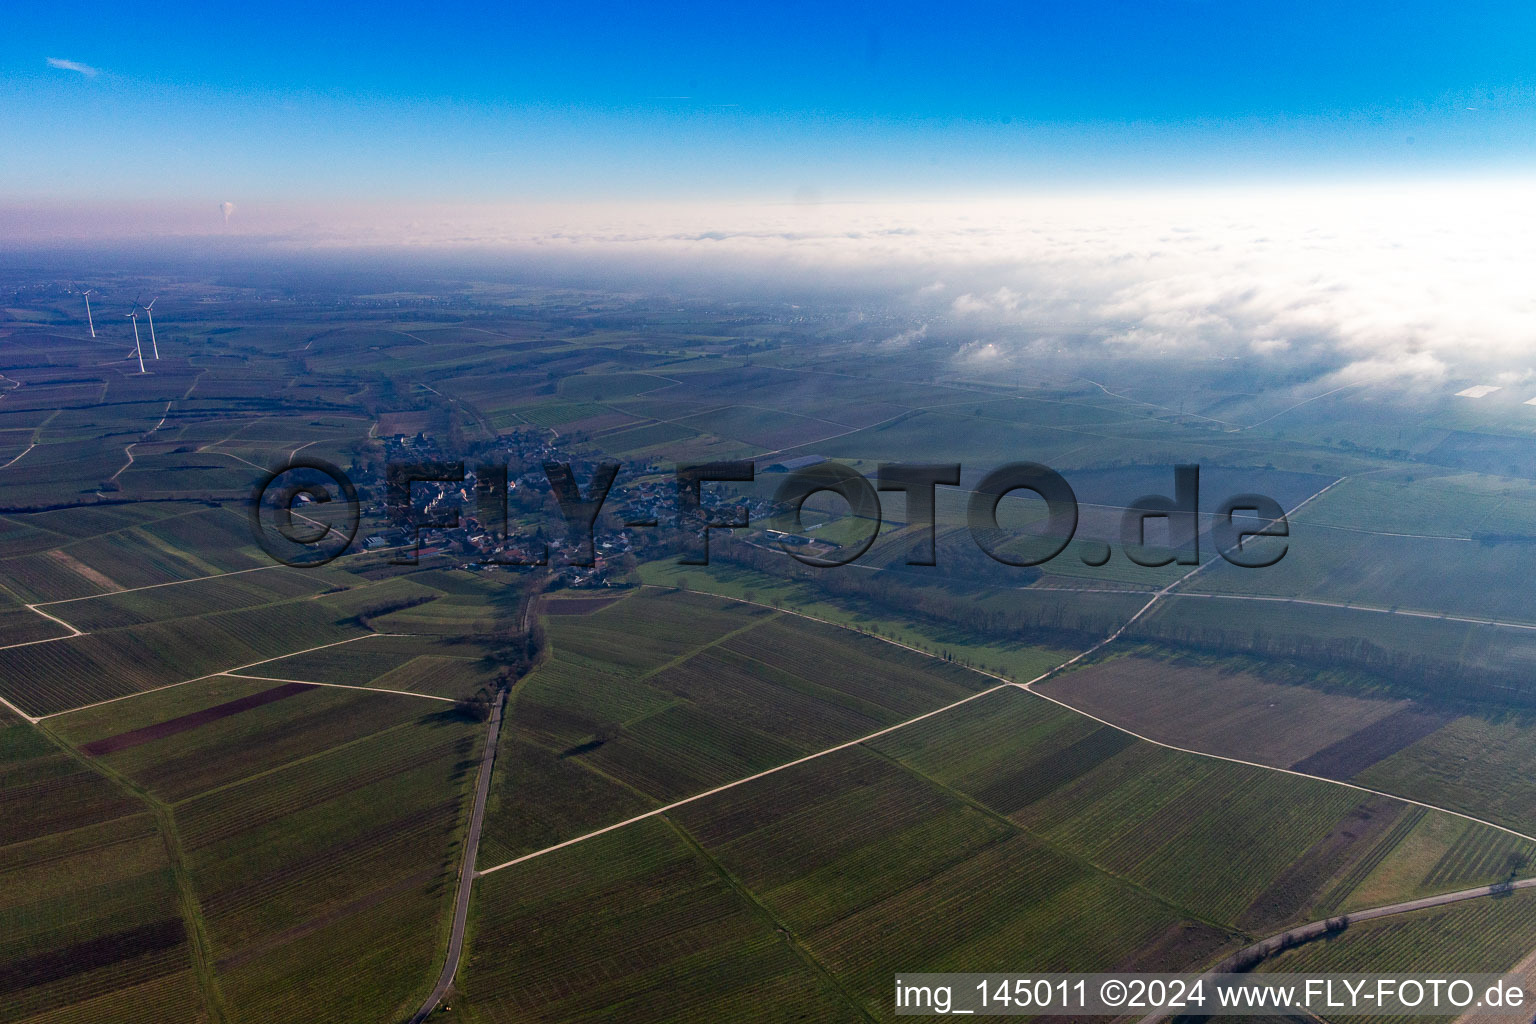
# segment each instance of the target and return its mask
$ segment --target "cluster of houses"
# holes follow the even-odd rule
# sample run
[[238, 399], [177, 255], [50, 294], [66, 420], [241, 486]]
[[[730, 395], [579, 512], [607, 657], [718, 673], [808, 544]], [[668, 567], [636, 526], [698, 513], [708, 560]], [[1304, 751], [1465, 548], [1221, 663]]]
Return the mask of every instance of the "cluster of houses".
[[[672, 467], [649, 462], [625, 465], [603, 505], [603, 519], [595, 533], [592, 566], [570, 565], [566, 556], [575, 545], [558, 518], [550, 519], [549, 482], [543, 468], [545, 462], [571, 462], [578, 481], [589, 479], [595, 465], [590, 460], [559, 449], [552, 438], [538, 431], [522, 431], [502, 437], [477, 461], [474, 452], [447, 455], [432, 436], [398, 434], [383, 439], [391, 462], [463, 461], [464, 481], [432, 487], [417, 487], [414, 517], [422, 522], [459, 520], [456, 528], [421, 528], [414, 538], [409, 530], [395, 525], [366, 535], [361, 545], [368, 551], [392, 550], [408, 560], [414, 543], [417, 557], [444, 557], [470, 571], [493, 571], [536, 565], [548, 549], [546, 562], [569, 587], [611, 586], [633, 566], [634, 555], [669, 543], [678, 524], [677, 487]], [[519, 511], [549, 520], [531, 529], [513, 527], [510, 537], [500, 534], [500, 523], [481, 523], [476, 502], [476, 467], [480, 462], [507, 463], [509, 503], [515, 521]], [[722, 487], [705, 486], [700, 495], [702, 510], [729, 519], [724, 510], [746, 506], [749, 521], [760, 529], [777, 510], [767, 497], [742, 497]], [[776, 544], [815, 549], [837, 546], [813, 537], [768, 530], [765, 539]], [[759, 468], [764, 473], [788, 473], [826, 460], [814, 455], [778, 461]]]

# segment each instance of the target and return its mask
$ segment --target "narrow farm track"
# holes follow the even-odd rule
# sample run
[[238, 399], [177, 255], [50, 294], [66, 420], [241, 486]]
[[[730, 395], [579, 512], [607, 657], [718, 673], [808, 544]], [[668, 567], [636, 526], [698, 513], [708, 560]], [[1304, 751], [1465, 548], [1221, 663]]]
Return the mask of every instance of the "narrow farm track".
[[1486, 625], [1513, 629], [1536, 630], [1536, 623], [1484, 618], [1412, 609], [1392, 608], [1341, 602], [1278, 596], [1242, 594], [1227, 594], [1183, 591], [1170, 595], [1179, 598], [1260, 602], [1310, 606], [1377, 614], [1382, 614], [1467, 624]]
[[3, 465], [0, 465], [0, 469], [6, 469], [13, 465], [37, 446], [37, 442], [33, 442], [24, 450]]
[[591, 832], [518, 857], [477, 872], [476, 877], [487, 875], [659, 815], [708, 797], [858, 745], [943, 713], [1009, 687], [1011, 683], [1005, 681], [997, 685], [916, 717], [863, 736], [673, 802]]
[[237, 679], [300, 684], [310, 686], [336, 688], [404, 696], [450, 703], [455, 703], [452, 698], [409, 691], [370, 686], [321, 682], [280, 677], [273, 677], [245, 674], [231, 671], [221, 674], [226, 677]]
[[1130, 736], [1140, 741], [1172, 751], [1321, 782], [1443, 813], [1494, 829], [1536, 844], [1536, 837], [1476, 816], [1391, 793], [1335, 779], [1218, 754], [1178, 746], [1150, 738], [1121, 725], [1086, 712], [1068, 703], [1035, 690], [1033, 685], [1046, 677], [1041, 677], [1026, 683], [1011, 683], [1012, 686]]
[[[1393, 800], [1474, 822], [1534, 843], [1536, 837], [1469, 814], [1395, 794], [1311, 774], [1172, 745], [1153, 740], [1119, 724], [1097, 717], [1034, 689], [1035, 685], [1052, 677], [1112, 643], [1165, 596], [1212, 563], [1204, 563], [1157, 592], [1121, 626], [1094, 645], [1023, 684], [972, 666], [968, 670], [995, 680], [998, 684], [955, 702], [869, 734], [685, 798], [594, 831], [478, 871], [477, 878], [574, 845], [708, 797], [886, 735], [1006, 688], [1015, 689], [1049, 702], [1145, 742], [1188, 755], [1233, 763], [1311, 780]], [[863, 633], [844, 624], [779, 607], [780, 613], [844, 629], [938, 661], [938, 655], [890, 638]], [[1300, 503], [1291, 513], [1310, 503], [1347, 478], [1341, 478]], [[713, 594], [725, 600], [767, 608], [766, 604]], [[670, 588], [647, 585], [646, 589], [666, 590]]]
[[[160, 420], [138, 441], [127, 444], [123, 450], [126, 457], [126, 462], [112, 476], [108, 478], [108, 482], [114, 482], [125, 471], [132, 466], [135, 460], [133, 449], [137, 444], [148, 439], [163, 426], [171, 408], [172, 402], [167, 400], [166, 407]], [[97, 491], [98, 496], [101, 491]]]
[[303, 654], [378, 637], [403, 636], [410, 634], [369, 633], [364, 635], [318, 645], [298, 651], [284, 653], [249, 663], [148, 689], [28, 719], [35, 722], [139, 697], [168, 689], [238, 672], [264, 664]]
[[[868, 734], [679, 800], [591, 832], [512, 859], [477, 872], [478, 878], [588, 840], [734, 788], [867, 742], [944, 713], [1001, 690], [1013, 688], [1050, 702], [1140, 740], [1181, 753], [1272, 771], [1367, 793], [1438, 811], [1493, 828], [1535, 843], [1536, 837], [1467, 814], [1393, 794], [1319, 776], [1167, 744], [1143, 736], [1123, 726], [1097, 717], [1033, 689], [1034, 685], [1051, 677], [1098, 650], [1118, 636], [1154, 603], [1150, 600], [1136, 615], [1105, 640], [1025, 683], [1019, 683], [971, 666], [968, 670], [995, 680], [998, 684], [949, 704]], [[774, 609], [786, 614], [856, 632], [843, 624], [785, 609]], [[932, 653], [889, 638], [874, 636], [877, 640], [937, 660]], [[722, 598], [760, 607], [769, 606], [732, 598]]]
[[[40, 602], [25, 606], [36, 612], [41, 608], [92, 600], [108, 597], [223, 578], [247, 573], [292, 567], [282, 564], [271, 564], [196, 577], [109, 591], [77, 597]], [[62, 622], [53, 616], [39, 611], [38, 613]]]
[[86, 755], [49, 728], [32, 719], [33, 727], [72, 759], [146, 805], [153, 816], [168, 859], [191, 954], [191, 966], [209, 1024], [225, 1024], [229, 1017], [215, 968], [212, 942], [210, 938], [202, 904], [187, 868], [183, 846], [171, 806], [154, 796], [149, 790], [104, 764], [99, 759]]

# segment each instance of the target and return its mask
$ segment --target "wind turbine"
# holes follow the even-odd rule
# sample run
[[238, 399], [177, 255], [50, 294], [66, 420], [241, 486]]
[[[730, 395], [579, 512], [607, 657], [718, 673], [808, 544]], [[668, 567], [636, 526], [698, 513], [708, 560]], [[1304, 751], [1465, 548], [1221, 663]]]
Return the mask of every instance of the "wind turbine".
[[141, 307], [147, 313], [152, 342], [152, 348], [154, 359], [158, 362], [158, 349], [155, 334], [152, 313], [152, 308], [154, 302], [158, 300], [158, 296], [146, 306]]
[[139, 333], [137, 329], [137, 309], [136, 309], [125, 315], [132, 319], [134, 332], [136, 351], [140, 368], [140, 373], [146, 373], [142, 357], [142, 353], [140, 345]]
[[88, 317], [88, 324], [90, 328], [91, 337], [94, 339], [96, 337], [92, 315], [89, 300], [90, 290], [84, 290], [82, 294], [84, 298]]

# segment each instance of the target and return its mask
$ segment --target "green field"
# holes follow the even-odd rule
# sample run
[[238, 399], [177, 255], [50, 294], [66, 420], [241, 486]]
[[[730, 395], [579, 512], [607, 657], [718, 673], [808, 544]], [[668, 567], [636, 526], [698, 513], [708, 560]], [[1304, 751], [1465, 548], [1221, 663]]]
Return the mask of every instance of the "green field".
[[83, 764], [29, 726], [10, 722], [0, 725], [0, 800], [6, 825], [0, 852], [0, 936], [0, 1021], [25, 1021], [52, 1011], [58, 1019], [142, 1022], [205, 1020], [186, 915], [165, 840], [149, 807], [127, 790]]
[[[430, 988], [440, 961], [484, 726], [462, 700], [518, 675], [524, 591], [550, 587], [542, 660], [511, 690], [477, 867], [499, 869], [475, 881], [469, 949], [446, 1020], [885, 1020], [891, 976], [905, 970], [1196, 969], [1286, 925], [1529, 874], [1533, 843], [1391, 793], [1536, 834], [1534, 631], [1523, 584], [1536, 570], [1536, 416], [1512, 395], [1479, 404], [1375, 382], [1325, 395], [1256, 379], [1240, 358], [1163, 373], [967, 365], [937, 323], [925, 345], [886, 345], [915, 327], [904, 312], [612, 294], [474, 280], [461, 290], [219, 285], [123, 276], [111, 301], [165, 293], [164, 359], [142, 376], [126, 362], [122, 329], [94, 342], [77, 327], [74, 292], [34, 290], [13, 272], [16, 298], [0, 314], [8, 365], [0, 387], [0, 695], [40, 723], [0, 714], [0, 1022], [403, 1021]], [[856, 566], [820, 573], [791, 564], [759, 530], [713, 534], [714, 565], [680, 566], [666, 526], [674, 462], [756, 459], [754, 528], [781, 476], [765, 466], [803, 454], [840, 460], [872, 479], [881, 461], [963, 462], [967, 488], [992, 466], [1028, 458], [1061, 471], [1079, 496], [1078, 544], [1038, 572], [987, 560], [966, 528], [966, 487], [938, 488], [938, 567], [904, 564], [919, 535], [899, 495], [883, 492], [883, 532]], [[542, 463], [623, 461], [619, 490], [599, 531], [619, 567], [592, 581], [555, 563], [549, 575], [475, 566], [475, 499], [445, 499], [465, 517], [418, 566], [395, 565], [376, 542], [318, 570], [276, 567], [251, 536], [245, 502], [264, 470], [300, 454], [335, 461], [364, 491], [359, 542], [395, 531], [383, 508], [388, 461], [507, 462], [519, 529], [559, 533]], [[1242, 490], [1271, 494], [1288, 509], [1333, 485], [1293, 518], [1288, 557], [1266, 571], [1212, 564], [1163, 597], [1116, 642], [1029, 693], [1005, 685], [1044, 675], [1116, 631], [1188, 566], [1136, 566], [1118, 545], [1124, 505], [1170, 488], [1173, 464], [1201, 463], [1201, 512]], [[1359, 926], [1274, 962], [1337, 969], [1502, 968], [1536, 944], [1524, 895]], [[823, 495], [805, 513], [808, 534], [847, 543], [866, 528]], [[1000, 506], [1007, 530], [1030, 529], [1040, 511], [1020, 494]], [[661, 528], [621, 526], [620, 507], [655, 504]], [[680, 805], [589, 840], [580, 837], [677, 801]], [[1107, 566], [1082, 560], [1095, 540], [1115, 542]]]
[[[516, 756], [499, 757], [480, 864], [490, 865], [618, 818], [630, 811], [678, 799], [861, 736], [973, 694], [994, 681], [853, 632], [785, 616], [768, 608], [692, 593], [647, 590], [586, 615], [549, 618], [549, 660], [517, 686], [502, 743], [515, 743]], [[557, 795], [574, 785], [586, 798], [570, 802]]]
[[[700, 1019], [738, 1004], [742, 960], [794, 976], [801, 998], [834, 999], [814, 1014], [865, 1013], [884, 1020], [893, 971], [1193, 969], [1276, 929], [1360, 905], [1373, 905], [1505, 879], [1512, 854], [1529, 859], [1536, 846], [1463, 819], [1324, 782], [1156, 747], [1029, 694], [1006, 688], [893, 732], [487, 875], [476, 886], [475, 941], [454, 1014], [465, 1021], [560, 1019], [620, 1012], [642, 1019]], [[493, 839], [481, 869], [790, 759], [794, 743], [832, 745], [834, 718], [788, 714], [770, 732], [778, 751], [738, 730], [762, 714], [733, 659], [752, 658], [759, 687], [768, 671], [792, 673], [800, 689], [847, 675], [830, 645], [838, 630], [692, 594], [648, 592], [588, 614], [550, 619], [552, 660], [523, 683], [509, 721], [519, 737], [498, 763]], [[645, 638], [683, 620], [685, 607], [708, 623], [679, 656], [647, 648]], [[558, 953], [579, 933], [584, 949], [627, 965], [587, 985], [579, 962], [562, 970]], [[614, 737], [594, 742], [593, 705], [614, 707], [624, 723]], [[737, 900], [703, 912], [693, 902], [712, 876]], [[539, 809], [558, 786], [581, 794], [554, 814]], [[753, 919], [778, 936], [771, 959]], [[856, 674], [889, 680], [890, 668]], [[671, 1009], [658, 978], [670, 977]], [[706, 725], [712, 707], [731, 714]]]
[[[937, 623], [912, 614], [902, 615], [889, 608], [838, 599], [803, 581], [786, 579], [719, 561], [706, 567], [677, 565], [667, 561], [642, 563], [640, 576], [647, 584], [682, 588], [778, 607], [817, 619], [870, 632], [931, 654], [948, 654], [952, 660], [1018, 681], [1028, 680], [1060, 664], [1076, 651], [990, 636], [984, 631]], [[1117, 611], [1127, 607], [1126, 616], [1145, 600], [1109, 594], [1107, 603]], [[1000, 604], [1014, 598], [1012, 594], [993, 596]], [[1041, 601], [1060, 600], [1050, 595], [1040, 595]]]
[[[193, 966], [204, 980], [204, 996], [220, 1019], [244, 1021], [392, 1019], [429, 985], [454, 878], [478, 734], [447, 705], [404, 696], [315, 686], [263, 705], [220, 714], [217, 710], [273, 690], [273, 682], [218, 678], [52, 719], [50, 727], [131, 794], [158, 850], [174, 849], [184, 902], [201, 930]], [[147, 730], [150, 734], [117, 751], [97, 748]], [[158, 736], [153, 732], [190, 718], [196, 723]]]
[[1425, 801], [1488, 819], [1536, 835], [1536, 790], [1532, 787], [1528, 765], [1536, 747], [1536, 728], [1524, 717], [1510, 716], [1497, 720], [1467, 715], [1364, 771], [1358, 778], [1362, 784], [1390, 788]]

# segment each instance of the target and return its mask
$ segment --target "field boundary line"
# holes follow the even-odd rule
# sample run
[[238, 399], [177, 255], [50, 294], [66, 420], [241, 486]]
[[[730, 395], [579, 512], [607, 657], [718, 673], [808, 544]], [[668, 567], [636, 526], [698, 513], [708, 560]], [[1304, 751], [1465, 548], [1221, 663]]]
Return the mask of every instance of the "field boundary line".
[[269, 681], [300, 684], [319, 687], [338, 688], [378, 693], [390, 694], [455, 703], [453, 698], [401, 690], [350, 684], [342, 684], [278, 677], [271, 677], [242, 674], [235, 670], [218, 674], [230, 678], [259, 681]]
[[50, 637], [0, 646], [0, 650], [9, 650], [46, 643], [78, 638], [89, 634], [77, 630], [72, 633], [60, 636]]
[[[68, 629], [70, 632], [64, 635], [44, 638], [0, 646], [0, 651], [15, 649], [40, 644], [65, 640], [90, 635], [58, 617], [42, 611], [34, 604], [25, 604], [24, 608]], [[0, 702], [34, 723], [39, 719], [27, 715], [14, 705], [0, 696]]]
[[224, 578], [228, 576], [272, 569], [291, 568], [281, 564], [270, 564], [180, 580], [176, 580], [72, 598], [40, 602], [26, 606], [36, 611], [43, 607], [104, 598], [139, 592], [147, 590]]
[[1371, 605], [1269, 595], [1234, 594], [1182, 591], [1168, 596], [1186, 598], [1199, 598], [1215, 600], [1238, 600], [1293, 604], [1378, 614], [1397, 615], [1430, 620], [1482, 625], [1513, 629], [1536, 630], [1535, 623], [1483, 618], [1413, 609], [1387, 608]]
[[665, 824], [705, 867], [714, 873], [750, 915], [781, 933], [794, 954], [814, 976], [819, 977], [865, 1024], [876, 1024], [875, 1019], [860, 999], [847, 986], [844, 979], [831, 969], [809, 946], [795, 929], [771, 909], [760, 895], [728, 869], [713, 852], [676, 821], [667, 818]]
[[[1109, 636], [1075, 656], [1025, 682], [1017, 682], [976, 667], [962, 664], [962, 668], [989, 678], [1001, 681], [999, 685], [980, 692], [967, 700], [1002, 688], [1006, 686], [1015, 688], [1056, 704], [1068, 710], [1145, 742], [1177, 752], [1239, 764], [1340, 786], [1372, 795], [1383, 797], [1434, 811], [1438, 811], [1498, 830], [1530, 842], [1536, 843], [1536, 836], [1528, 835], [1511, 828], [1462, 812], [1417, 800], [1396, 794], [1364, 787], [1356, 784], [1279, 767], [1189, 748], [1180, 747], [1141, 735], [1126, 727], [1101, 718], [1063, 701], [1034, 689], [1034, 685], [1047, 679], [1094, 653], [1117, 638], [1161, 597], [1169, 590], [1215, 561], [1203, 564], [1159, 592], [1125, 623]], [[942, 660], [939, 656], [893, 639], [861, 631], [849, 626], [839, 623], [787, 609], [776, 609], [787, 614], [830, 625], [881, 641], [922, 655], [933, 660]], [[711, 595], [722, 599], [754, 604], [758, 602], [747, 602], [741, 599], [715, 594]], [[626, 824], [668, 808], [662, 808], [619, 824]], [[961, 701], [927, 714], [937, 714], [966, 701]], [[662, 590], [675, 589], [657, 585], [647, 584], [641, 586]], [[685, 803], [710, 794], [704, 793], [678, 802]], [[518, 861], [512, 861], [488, 870], [497, 870], [501, 867], [507, 866]], [[568, 845], [580, 839], [568, 841], [559, 845]], [[836, 747], [822, 753], [828, 753], [843, 747]], [[583, 838], [598, 835], [604, 829]], [[894, 729], [909, 723], [901, 723], [901, 725], [890, 727]], [[1313, 498], [1320, 496], [1324, 491], [1319, 491]], [[800, 759], [803, 761], [819, 755], [811, 755], [811, 757]], [[949, 664], [960, 664], [955, 661]], [[869, 738], [873, 738], [876, 734], [872, 734]], [[744, 778], [742, 782], [751, 780]], [[1343, 478], [1334, 483], [1342, 482]], [[531, 854], [526, 857], [536, 856]], [[853, 743], [863, 742], [860, 740]]]
[[209, 679], [279, 660], [375, 637], [386, 637], [409, 636], [414, 634], [368, 633], [363, 635], [274, 656], [228, 669], [222, 670], [85, 705], [66, 709], [37, 717], [34, 722], [86, 710]]
[[[1058, 705], [1070, 711], [1143, 741], [1160, 747], [1178, 752], [1276, 772], [1344, 787], [1368, 794], [1383, 797], [1434, 811], [1439, 811], [1475, 823], [1487, 826], [1530, 842], [1536, 843], [1536, 836], [1528, 835], [1511, 828], [1462, 812], [1417, 800], [1396, 794], [1373, 789], [1353, 783], [1305, 773], [1286, 768], [1254, 762], [1228, 756], [1178, 746], [1144, 736], [1126, 727], [1096, 716], [1061, 700], [1034, 689], [1034, 685], [1047, 679], [1094, 653], [1117, 638], [1161, 597], [1178, 584], [1215, 561], [1203, 564], [1157, 593], [1136, 613], [1112, 634], [1089, 648], [1056, 666], [1025, 682], [1019, 682], [1010, 680], [974, 666], [960, 665], [968, 671], [975, 672], [988, 678], [1002, 680], [1001, 685], [981, 692], [978, 696], [982, 694], [989, 693], [1006, 686], [1015, 688]], [[886, 637], [863, 632], [842, 624], [786, 609], [777, 609], [788, 614], [831, 625], [882, 641], [904, 649], [909, 650], [935, 660], [942, 660], [937, 655]], [[958, 706], [952, 704], [928, 714], [936, 714], [951, 707]], [[742, 599], [726, 597], [722, 595], [711, 595], [727, 600], [738, 601]], [[688, 798], [680, 803], [684, 803], [709, 794], [705, 793], [697, 796]], [[642, 585], [662, 590], [673, 589], [654, 585]], [[1313, 498], [1320, 496], [1329, 488], [1325, 488], [1315, 494]], [[1346, 478], [1341, 478], [1333, 484], [1329, 484], [1330, 488]], [[580, 840], [572, 840], [562, 846]], [[494, 870], [507, 865], [498, 865]], [[629, 824], [628, 820], [620, 824]], [[740, 603], [756, 603], [743, 601]], [[751, 780], [744, 778], [743, 782]], [[660, 812], [653, 810], [652, 814]], [[595, 835], [600, 833], [591, 833]]]
[[[654, 584], [641, 584], [639, 589], [647, 589], [693, 593], [762, 608], [835, 627], [937, 660], [941, 660], [938, 655], [893, 638], [870, 632], [839, 622], [792, 609], [703, 590], [682, 590], [677, 587]], [[966, 669], [1001, 682], [1014, 682], [1004, 677], [970, 665], [961, 665]], [[960, 662], [951, 662], [960, 666]]]
[[99, 760], [86, 754], [47, 727], [34, 723], [39, 732], [72, 759], [107, 782], [123, 790], [146, 805], [146, 810], [152, 817], [166, 854], [179, 909], [185, 926], [191, 970], [200, 996], [212, 1024], [224, 1024], [228, 1017], [213, 957], [213, 944], [209, 935], [201, 901], [185, 861], [185, 855], [172, 807], [152, 794], [149, 790]]
[[180, 797], [169, 804], [172, 810], [192, 802], [273, 776], [339, 753], [417, 724], [417, 720], [407, 720], [310, 753], [300, 755], [248, 775], [238, 777]]
[[1015, 684], [1005, 681], [996, 685], [969, 695], [959, 700], [865, 735], [784, 763], [754, 774], [675, 801], [594, 831], [512, 859], [505, 862], [476, 872], [477, 878], [593, 838], [637, 822], [661, 815], [676, 808], [843, 750], [854, 747], [966, 704]]
[[35, 726], [42, 720], [39, 717], [31, 716], [4, 697], [0, 695], [0, 704], [23, 719], [28, 723]]
[[1303, 406], [1349, 389], [1364, 386], [1368, 381], [1354, 381], [1340, 386], [1296, 403], [1253, 423], [1240, 427], [1240, 431], [1251, 430], [1255, 428], [1287, 414]]
[[1529, 842], [1536, 843], [1536, 837], [1473, 815], [1388, 792], [1345, 781], [1215, 753], [1182, 747], [1140, 734], [1129, 728], [1099, 717], [1061, 700], [1033, 689], [1033, 680], [1029, 683], [1013, 683], [1009, 685], [1128, 735], [1138, 740], [1172, 751], [1270, 771], [1329, 784], [1447, 814], [1501, 831]]

